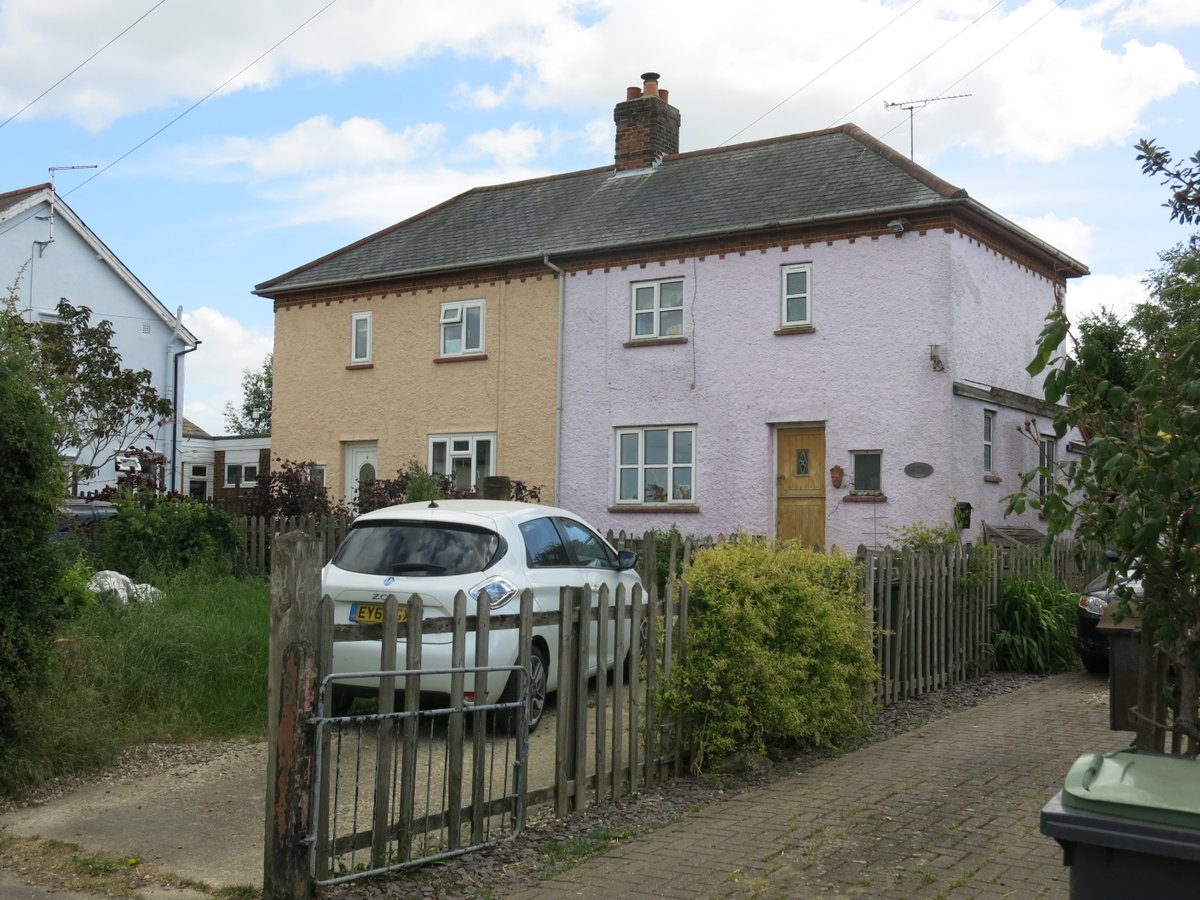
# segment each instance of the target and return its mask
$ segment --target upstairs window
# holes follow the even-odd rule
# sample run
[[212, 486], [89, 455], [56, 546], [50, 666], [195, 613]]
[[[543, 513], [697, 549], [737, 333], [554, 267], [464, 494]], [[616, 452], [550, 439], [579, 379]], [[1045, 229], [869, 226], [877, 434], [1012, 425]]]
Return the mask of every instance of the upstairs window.
[[617, 432], [617, 499], [618, 503], [694, 505], [696, 501], [694, 485], [695, 446], [695, 429], [691, 427], [651, 427], [632, 429], [622, 429]]
[[632, 292], [632, 305], [631, 340], [647, 340], [678, 337], [683, 337], [683, 279], [634, 284]]
[[811, 297], [811, 264], [801, 264], [782, 267], [781, 315], [781, 327], [808, 326], [812, 324]]
[[1039, 497], [1044, 499], [1054, 491], [1054, 472], [1057, 455], [1056, 439], [1050, 436], [1042, 435], [1039, 440], [1039, 469], [1045, 469], [1045, 473], [1039, 473], [1038, 480], [1038, 489]]
[[455, 356], [484, 353], [485, 301], [481, 300], [460, 302], [443, 303], [440, 310], [441, 346], [440, 352], [441, 356]]
[[994, 450], [993, 439], [995, 419], [995, 412], [985, 410], [983, 426], [983, 470], [985, 475], [994, 475]]
[[352, 313], [352, 343], [351, 364], [356, 365], [367, 364], [371, 362], [372, 325], [372, 314], [368, 312]]

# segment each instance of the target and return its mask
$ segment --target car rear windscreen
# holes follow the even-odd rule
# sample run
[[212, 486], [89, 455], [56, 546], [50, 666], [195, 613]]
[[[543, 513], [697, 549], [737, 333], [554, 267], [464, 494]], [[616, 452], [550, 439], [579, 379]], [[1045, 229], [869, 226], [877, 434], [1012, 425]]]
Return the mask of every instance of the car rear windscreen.
[[446, 577], [482, 572], [503, 556], [504, 543], [500, 536], [489, 530], [454, 524], [380, 521], [366, 523], [352, 528], [332, 560], [333, 564], [343, 570], [365, 574], [398, 575], [413, 577]]

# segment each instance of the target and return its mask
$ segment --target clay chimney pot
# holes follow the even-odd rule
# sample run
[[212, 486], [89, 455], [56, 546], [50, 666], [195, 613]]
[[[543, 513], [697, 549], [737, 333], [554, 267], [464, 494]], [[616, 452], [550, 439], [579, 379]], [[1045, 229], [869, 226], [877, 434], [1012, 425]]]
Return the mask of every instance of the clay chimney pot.
[[641, 88], [635, 86], [627, 87], [627, 101], [631, 101], [640, 98], [642, 92]]

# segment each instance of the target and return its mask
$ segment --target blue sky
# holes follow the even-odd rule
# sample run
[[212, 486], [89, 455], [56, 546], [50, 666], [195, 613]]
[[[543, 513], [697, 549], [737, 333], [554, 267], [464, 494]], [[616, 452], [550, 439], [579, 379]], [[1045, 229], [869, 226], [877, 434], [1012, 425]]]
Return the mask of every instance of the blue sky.
[[[825, 128], [849, 120], [908, 154], [908, 113], [884, 105], [954, 94], [915, 113], [915, 160], [1088, 265], [1093, 275], [1070, 284], [1067, 310], [1075, 317], [1103, 303], [1122, 312], [1142, 296], [1140, 280], [1187, 231], [1167, 218], [1164, 189], [1141, 174], [1131, 145], [1145, 135], [1186, 157], [1200, 148], [1200, 4], [1192, 0], [793, 0], [716, 5], [684, 0], [523, 0], [417, 3], [406, 0], [54, 0], [0, 0], [0, 122], [1, 191], [48, 181], [51, 166], [97, 165], [95, 170], [59, 170], [55, 184], [68, 203], [171, 310], [183, 306], [185, 321], [203, 343], [188, 359], [185, 415], [214, 434], [223, 432], [223, 405], [240, 400], [242, 371], [259, 367], [272, 346], [271, 302], [251, 295], [253, 286], [470, 188], [612, 163], [614, 106], [645, 71], [656, 71], [682, 115], [681, 150], [691, 150]], [[27, 108], [20, 110], [99, 50], [97, 55]]]

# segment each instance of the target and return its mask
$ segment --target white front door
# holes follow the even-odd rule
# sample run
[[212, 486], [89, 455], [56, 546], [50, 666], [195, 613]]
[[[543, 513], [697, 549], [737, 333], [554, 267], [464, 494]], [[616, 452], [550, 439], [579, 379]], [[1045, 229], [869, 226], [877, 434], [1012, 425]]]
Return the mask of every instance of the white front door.
[[347, 505], [356, 510], [359, 487], [362, 482], [377, 479], [377, 442], [354, 442], [345, 444], [345, 477], [344, 494]]

